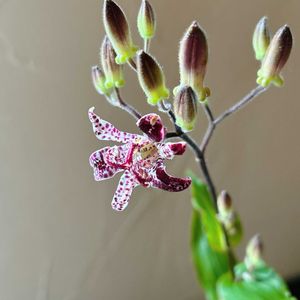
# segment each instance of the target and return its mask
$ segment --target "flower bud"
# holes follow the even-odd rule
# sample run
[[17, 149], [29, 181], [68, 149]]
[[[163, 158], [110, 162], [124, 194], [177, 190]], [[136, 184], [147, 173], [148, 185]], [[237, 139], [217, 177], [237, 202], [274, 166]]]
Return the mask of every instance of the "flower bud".
[[247, 246], [246, 252], [245, 263], [248, 269], [251, 270], [261, 265], [263, 261], [262, 257], [263, 249], [263, 244], [261, 238], [259, 234], [257, 234], [251, 239]]
[[283, 79], [280, 74], [281, 71], [288, 59], [292, 48], [293, 40], [292, 35], [290, 29], [286, 24], [278, 30], [272, 39], [270, 44], [265, 55], [260, 69], [257, 74], [258, 74], [257, 83], [264, 87], [266, 87], [271, 83], [277, 86], [283, 86]]
[[111, 91], [111, 90], [106, 88], [105, 83], [106, 80], [103, 71], [97, 66], [93, 66], [91, 70], [91, 72], [93, 84], [97, 92], [102, 95], [110, 95]]
[[[209, 89], [203, 86], [204, 77], [206, 72], [206, 67], [208, 59], [208, 47], [206, 38], [205, 34], [199, 25], [195, 20], [190, 26], [183, 37], [180, 43], [179, 56], [180, 80], [180, 85], [187, 85], [192, 87], [196, 93], [200, 101], [204, 101], [210, 94]], [[175, 95], [178, 91], [179, 87], [174, 90]]]
[[117, 54], [116, 61], [119, 64], [123, 64], [133, 57], [134, 57], [137, 50], [137, 47], [133, 45], [130, 31], [128, 23], [125, 15], [121, 8], [112, 0], [105, 0], [104, 4], [103, 13], [103, 17], [105, 30], [107, 35], [112, 43], [113, 47]]
[[218, 212], [219, 210], [220, 215], [225, 216], [232, 213], [233, 209], [232, 200], [229, 194], [224, 190], [223, 190], [218, 197], [217, 202], [218, 208]]
[[222, 191], [218, 197], [217, 201], [218, 211], [218, 217], [221, 223], [223, 224], [226, 231], [228, 235], [230, 242], [231, 246], [235, 246], [241, 241], [242, 235], [242, 226], [239, 215], [237, 213], [234, 209], [231, 197], [230, 196], [226, 191]]
[[268, 47], [270, 43], [270, 33], [267, 24], [267, 17], [262, 17], [257, 24], [255, 29], [253, 35], [252, 43], [256, 58], [256, 59], [261, 61], [264, 57]]
[[150, 39], [154, 36], [155, 32], [156, 24], [155, 15], [153, 9], [151, 5], [147, 0], [143, 0], [141, 4], [140, 9], [138, 14], [137, 23], [138, 30], [140, 34], [143, 39]]
[[110, 41], [107, 36], [105, 36], [101, 48], [100, 58], [105, 76], [106, 80], [105, 83], [105, 87], [108, 89], [115, 87], [119, 88], [125, 85], [124, 77], [123, 65], [118, 65], [115, 60], [116, 58], [116, 53]]
[[174, 111], [176, 119], [176, 124], [180, 127], [181, 127], [183, 131], [188, 132], [186, 131], [191, 131], [194, 127], [196, 121], [197, 113], [197, 97], [193, 89], [189, 86], [183, 86], [181, 87], [180, 87], [177, 93], [174, 98]]
[[158, 63], [152, 56], [141, 50], [138, 52], [137, 59], [137, 71], [140, 84], [147, 97], [147, 100], [150, 105], [156, 105], [160, 101], [169, 97], [169, 90], [166, 88], [164, 75], [161, 67]]

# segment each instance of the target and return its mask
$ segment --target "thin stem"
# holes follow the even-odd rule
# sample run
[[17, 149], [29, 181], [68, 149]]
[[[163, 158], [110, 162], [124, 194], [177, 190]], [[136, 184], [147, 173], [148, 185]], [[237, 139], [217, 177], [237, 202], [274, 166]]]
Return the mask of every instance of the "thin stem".
[[209, 123], [213, 123], [214, 121], [214, 117], [212, 112], [209, 106], [208, 102], [204, 102], [206, 103], [202, 103], [204, 104], [202, 105], [206, 115], [208, 119]]
[[227, 117], [241, 109], [247, 104], [249, 103], [262, 93], [268, 89], [258, 86], [255, 88], [243, 98], [238, 102], [223, 113], [218, 117], [214, 119], [208, 106], [205, 106], [205, 111], [208, 117], [209, 121], [209, 125], [202, 141], [201, 144], [200, 148], [204, 154], [207, 147], [215, 129], [217, 125], [221, 122]]
[[213, 113], [212, 112], [210, 108], [208, 103], [207, 102], [203, 104], [203, 106], [204, 110], [208, 119], [208, 123], [209, 123], [208, 127], [201, 144], [200, 148], [203, 153], [205, 153], [206, 148], [209, 142], [215, 128], [214, 119]]
[[201, 149], [204, 154], [205, 152], [205, 151], [212, 136], [215, 128], [217, 126], [213, 123], [210, 123], [206, 131], [200, 146], [200, 150]]
[[259, 95], [267, 90], [268, 89], [261, 86], [258, 86], [255, 88], [242, 99], [218, 117], [215, 119], [214, 124], [216, 125], [225, 119], [225, 118], [234, 113], [242, 108], [247, 104], [253, 100]]
[[165, 139], [177, 138], [180, 137], [177, 132], [167, 132], [166, 137], [165, 135]]
[[141, 118], [141, 115], [134, 107], [130, 105], [122, 99], [120, 92], [118, 88], [115, 88], [116, 96], [118, 100], [119, 104], [119, 107], [126, 111], [127, 112], [137, 120]]
[[195, 153], [196, 157], [204, 176], [210, 192], [212, 196], [216, 210], [217, 211], [218, 211], [217, 204], [217, 195], [215, 187], [209, 172], [205, 158], [202, 151], [200, 149], [198, 145], [188, 134], [184, 133], [180, 127], [176, 125], [176, 118], [174, 113], [171, 109], [167, 112], [171, 120], [174, 125], [178, 138], [179, 137], [185, 141], [193, 151]]
[[[219, 213], [217, 202], [217, 192], [209, 172], [205, 158], [203, 153], [197, 144], [188, 134], [184, 133], [180, 127], [176, 125], [176, 117], [173, 111], [169, 109], [168, 114], [175, 127], [176, 132], [169, 135], [172, 137], [179, 137], [186, 142], [195, 154], [196, 158], [199, 163], [201, 169], [213, 200], [214, 207], [217, 214]], [[230, 272], [234, 278], [234, 267], [235, 263], [233, 251], [231, 247], [229, 237], [227, 232], [224, 226], [222, 224], [222, 228], [225, 239], [225, 244], [226, 242], [229, 264]], [[213, 118], [211, 111], [209, 115]]]
[[145, 38], [144, 41], [144, 52], [148, 53], [150, 47], [150, 43], [151, 39], [147, 38]]

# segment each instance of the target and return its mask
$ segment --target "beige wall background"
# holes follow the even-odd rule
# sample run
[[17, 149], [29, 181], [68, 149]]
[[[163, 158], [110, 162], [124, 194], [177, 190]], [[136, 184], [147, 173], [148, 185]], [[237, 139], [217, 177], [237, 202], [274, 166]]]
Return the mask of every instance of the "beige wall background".
[[[100, 2], [95, 0], [52, 0], [1, 0], [0, 5], [0, 74], [1, 78], [0, 141], [1, 165], [0, 176], [0, 300], [82, 300], [199, 299], [201, 293], [198, 287], [189, 254], [189, 226], [191, 209], [188, 192], [174, 194], [153, 190], [136, 189], [129, 208], [122, 214], [111, 211], [110, 202], [118, 180], [95, 183], [87, 160], [91, 152], [107, 144], [98, 142], [92, 132], [87, 116], [88, 107], [96, 106], [96, 112], [125, 130], [137, 131], [133, 121], [123, 112], [109, 106], [93, 89], [90, 78], [90, 66], [97, 63], [99, 46], [103, 35]], [[169, 86], [173, 87], [178, 83], [177, 62], [178, 42], [187, 26], [196, 18], [206, 30], [210, 47], [210, 58], [206, 82], [212, 91], [211, 105], [215, 114], [219, 114], [255, 86], [255, 77], [258, 66], [252, 53], [251, 38], [255, 24], [262, 15], [269, 15], [272, 32], [286, 22], [291, 26], [295, 39], [292, 55], [284, 73], [286, 83], [283, 89], [272, 88], [244, 110], [224, 122], [218, 129], [208, 149], [209, 167], [219, 190], [226, 188], [232, 195], [244, 221], [246, 240], [259, 231], [265, 240], [267, 261], [287, 278], [300, 272], [300, 250], [299, 231], [300, 219], [299, 186], [300, 182], [299, 99], [300, 55], [298, 46], [300, 1], [296, 0], [216, 0], [152, 1], [158, 18], [158, 33], [152, 44], [152, 52], [163, 65]], [[128, 69], [124, 97], [144, 113], [152, 111], [147, 105], [132, 72]], [[169, 170], [181, 176], [188, 167], [198, 171], [191, 154], [169, 163]], [[140, 0], [119, 0], [133, 26]], [[199, 140], [206, 126], [205, 116], [201, 115], [195, 138]], [[141, 43], [134, 28], [134, 40]], [[243, 257], [244, 243], [239, 249]]]

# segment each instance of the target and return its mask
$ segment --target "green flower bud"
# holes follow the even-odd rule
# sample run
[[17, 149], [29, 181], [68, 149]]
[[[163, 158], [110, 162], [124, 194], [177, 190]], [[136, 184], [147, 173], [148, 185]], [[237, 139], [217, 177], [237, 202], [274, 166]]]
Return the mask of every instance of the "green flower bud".
[[270, 33], [267, 24], [267, 17], [262, 17], [257, 24], [254, 32], [253, 35], [252, 43], [256, 58], [256, 59], [261, 61], [264, 57], [268, 47], [270, 43]]
[[242, 227], [239, 215], [237, 213], [234, 209], [230, 195], [225, 191], [222, 191], [218, 197], [217, 202], [218, 210], [219, 212], [218, 217], [222, 224], [223, 224], [226, 231], [228, 235], [230, 241], [230, 245], [235, 246], [241, 241], [242, 237]]
[[263, 250], [263, 244], [260, 235], [257, 234], [251, 239], [247, 246], [246, 252], [245, 263], [249, 271], [253, 270], [255, 268], [260, 266], [264, 263], [263, 260], [262, 256]]
[[158, 63], [152, 56], [141, 50], [137, 55], [137, 71], [139, 82], [141, 86], [147, 97], [147, 102], [151, 105], [157, 105], [159, 101], [169, 98], [169, 90], [166, 88], [164, 75], [161, 67]]
[[287, 25], [285, 25], [279, 29], [273, 37], [265, 55], [260, 69], [257, 74], [258, 75], [257, 82], [260, 86], [266, 87], [272, 83], [276, 86], [282, 86], [284, 81], [280, 74], [281, 71], [288, 59], [292, 48], [293, 40], [292, 35], [290, 29]]
[[91, 70], [91, 72], [93, 84], [97, 92], [102, 95], [107, 95], [107, 96], [111, 94], [111, 89], [107, 89], [105, 85], [105, 80], [106, 82], [105, 76], [102, 70], [97, 66], [93, 66]]
[[[179, 54], [180, 81], [180, 85], [184, 86], [187, 85], [192, 87], [196, 93], [200, 101], [204, 101], [210, 94], [209, 88], [203, 86], [204, 77], [206, 72], [206, 68], [208, 59], [208, 49], [207, 40], [205, 34], [198, 23], [195, 20], [190, 26], [184, 35], [180, 43]], [[179, 87], [174, 89], [174, 95], [178, 92]]]
[[185, 132], [190, 131], [194, 128], [196, 120], [197, 114], [197, 97], [193, 89], [189, 86], [183, 86], [181, 87], [180, 87], [177, 93], [174, 98], [174, 111], [176, 118], [176, 123]]
[[112, 43], [113, 47], [117, 54], [116, 61], [119, 64], [123, 64], [135, 56], [135, 54], [138, 48], [133, 45], [129, 26], [125, 15], [121, 8], [112, 0], [105, 0], [104, 4], [103, 13], [103, 17], [105, 30], [107, 35]]
[[138, 30], [140, 34], [143, 39], [150, 39], [154, 36], [155, 32], [156, 24], [155, 15], [153, 9], [151, 5], [147, 0], [143, 0], [141, 4], [140, 9], [138, 14], [137, 23]]
[[100, 58], [105, 76], [106, 80], [105, 83], [105, 87], [108, 89], [116, 87], [118, 88], [124, 86], [125, 83], [124, 78], [124, 73], [123, 66], [116, 63], [116, 53], [108, 37], [106, 36], [105, 35], [101, 48]]

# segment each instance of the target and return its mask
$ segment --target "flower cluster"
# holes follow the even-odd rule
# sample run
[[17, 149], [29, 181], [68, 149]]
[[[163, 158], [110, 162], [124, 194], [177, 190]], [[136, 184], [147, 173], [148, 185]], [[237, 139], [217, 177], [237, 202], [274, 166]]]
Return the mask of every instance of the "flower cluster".
[[[122, 173], [111, 204], [114, 210], [123, 211], [128, 205], [134, 188], [139, 186], [156, 188], [171, 192], [183, 191], [192, 185], [192, 224], [191, 249], [200, 284], [204, 287], [207, 299], [269, 299], [294, 300], [283, 281], [264, 261], [262, 255], [262, 241], [257, 235], [248, 243], [244, 261], [238, 262], [233, 249], [240, 244], [243, 234], [243, 227], [240, 217], [233, 204], [231, 196], [224, 189], [219, 195], [211, 176], [206, 161], [205, 150], [218, 124], [226, 118], [242, 108], [253, 99], [267, 90], [270, 85], [282, 86], [283, 80], [281, 72], [290, 55], [293, 43], [292, 33], [287, 25], [280, 27], [272, 38], [265, 16], [255, 26], [252, 42], [255, 57], [260, 63], [257, 80], [258, 85], [243, 98], [217, 117], [210, 107], [211, 90], [206, 86], [205, 77], [209, 58], [208, 43], [205, 32], [197, 21], [193, 21], [184, 34], [179, 44], [178, 60], [179, 64], [179, 81], [172, 94], [167, 86], [167, 80], [159, 60], [150, 53], [150, 42], [156, 33], [156, 17], [149, 0], [142, 0], [137, 19], [138, 32], [143, 40], [143, 47], [136, 46], [132, 38], [129, 24], [123, 9], [112, 0], [104, 0], [103, 15], [105, 34], [100, 50], [100, 58], [99, 65], [92, 67], [92, 79], [96, 91], [107, 99], [110, 104], [126, 111], [136, 120], [136, 125], [143, 134], [134, 134], [121, 131], [94, 113], [94, 106], [88, 112], [95, 136], [100, 140], [116, 142], [120, 144], [103, 148], [92, 153], [89, 160], [96, 182], [114, 177], [118, 173]], [[174, 127], [174, 132], [168, 133], [159, 115], [152, 113], [143, 116], [132, 106], [123, 100], [120, 90], [125, 84], [125, 64], [129, 65], [136, 73], [138, 81], [149, 105], [168, 115]], [[182, 178], [170, 176], [166, 171], [165, 160], [171, 160], [177, 155], [183, 155], [188, 144], [201, 168], [206, 184], [195, 176]], [[204, 110], [209, 124], [200, 144], [187, 133], [194, 130], [198, 124], [198, 106]], [[177, 138], [184, 142], [166, 142], [171, 138]]]
[[[139, 83], [146, 96], [148, 104], [152, 106], [157, 106], [160, 111], [168, 113], [176, 130], [175, 136], [179, 137], [194, 129], [197, 123], [198, 106], [202, 107], [208, 116], [209, 126], [207, 133], [204, 137], [200, 147], [195, 142], [189, 143], [203, 167], [204, 152], [209, 140], [216, 125], [227, 116], [239, 109], [249, 101], [263, 91], [272, 83], [278, 86], [282, 85], [283, 81], [281, 71], [290, 54], [293, 41], [291, 31], [287, 25], [281, 27], [272, 38], [267, 25], [267, 18], [263, 17], [258, 23], [253, 34], [253, 47], [256, 57], [261, 63], [257, 79], [258, 87], [243, 100], [215, 119], [209, 107], [211, 91], [204, 82], [208, 63], [208, 44], [205, 32], [197, 21], [193, 21], [184, 34], [179, 44], [178, 62], [180, 79], [178, 84], [173, 90], [173, 103], [167, 102], [171, 95], [170, 90], [167, 86], [164, 72], [162, 67], [157, 59], [149, 53], [150, 42], [155, 35], [156, 27], [155, 13], [149, 1], [142, 0], [137, 19], [137, 25], [139, 33], [144, 42], [143, 50], [137, 47], [132, 38], [129, 23], [124, 12], [120, 6], [112, 0], [104, 0], [103, 11], [103, 22], [105, 34], [100, 51], [100, 59], [99, 66], [92, 67], [92, 78], [94, 86], [99, 94], [104, 95], [111, 105], [122, 108], [131, 114], [137, 120], [137, 126], [143, 131], [144, 135], [129, 134], [116, 129], [113, 125], [101, 119], [90, 108], [89, 115], [97, 138], [101, 140], [111, 140], [124, 144], [120, 146], [106, 147], [93, 153], [90, 158], [90, 163], [94, 170], [94, 176], [97, 181], [113, 177], [116, 173], [124, 171], [112, 203], [112, 207], [117, 210], [125, 210], [133, 189], [139, 185], [175, 192], [186, 189], [191, 183], [190, 178], [177, 178], [169, 176], [165, 171], [164, 160], [184, 153], [186, 147], [185, 143], [165, 143], [166, 130], [159, 116], [153, 113], [143, 116], [130, 105], [123, 101], [119, 89], [125, 85], [124, 64], [129, 64], [136, 72]], [[232, 227], [233, 223], [228, 212], [221, 216], [226, 226]], [[216, 193], [212, 185], [210, 189], [216, 201]], [[206, 182], [212, 182], [208, 177]]]

